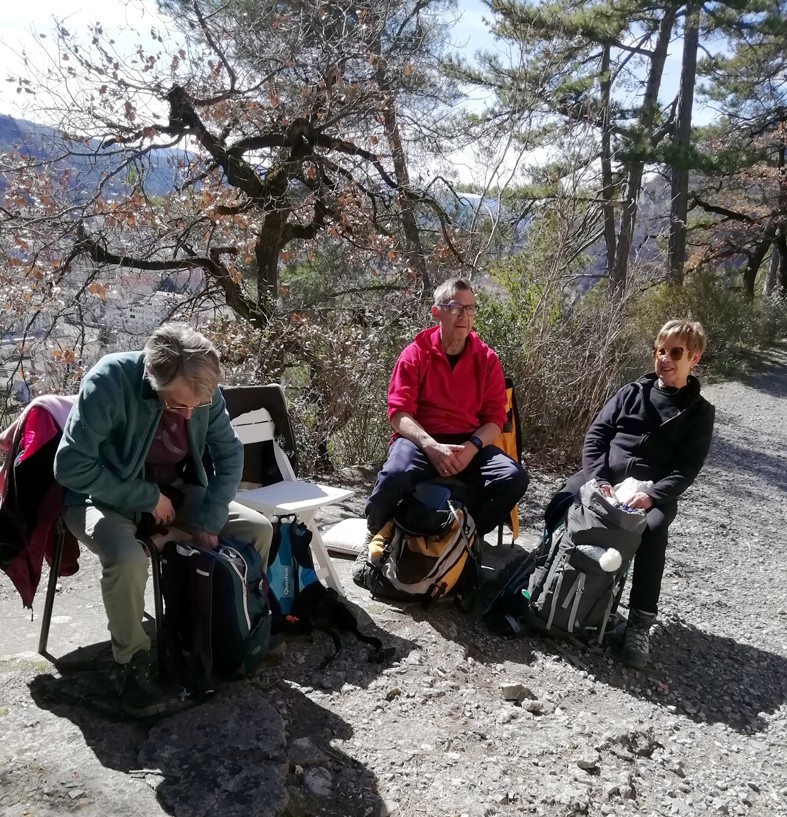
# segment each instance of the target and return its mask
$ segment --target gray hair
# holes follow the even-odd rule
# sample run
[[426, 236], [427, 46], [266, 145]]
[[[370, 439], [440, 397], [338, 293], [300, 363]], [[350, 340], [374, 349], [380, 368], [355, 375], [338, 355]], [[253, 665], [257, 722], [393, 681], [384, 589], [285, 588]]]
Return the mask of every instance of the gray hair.
[[218, 352], [210, 340], [187, 324], [179, 323], [165, 323], [152, 333], [144, 347], [148, 379], [155, 390], [160, 391], [166, 388], [179, 378], [185, 381], [199, 401], [210, 401], [222, 375]]
[[472, 285], [465, 279], [459, 277], [455, 277], [447, 280], [438, 286], [434, 292], [434, 305], [438, 305], [445, 302], [454, 296], [456, 292], [461, 290], [473, 293]]

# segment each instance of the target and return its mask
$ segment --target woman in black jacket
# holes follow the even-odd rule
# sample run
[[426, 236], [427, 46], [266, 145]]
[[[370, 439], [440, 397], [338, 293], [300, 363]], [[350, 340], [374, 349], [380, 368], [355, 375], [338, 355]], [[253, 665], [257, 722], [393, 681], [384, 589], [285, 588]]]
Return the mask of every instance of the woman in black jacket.
[[706, 337], [701, 323], [672, 319], [659, 330], [653, 351], [655, 371], [623, 387], [604, 405], [587, 432], [583, 450], [583, 470], [572, 477], [551, 501], [545, 515], [549, 528], [556, 523], [555, 515], [565, 510], [567, 500], [578, 495], [580, 487], [591, 478], [598, 479], [606, 496], [614, 496], [614, 486], [628, 477], [653, 482], [652, 486], [635, 494], [626, 504], [645, 511], [648, 524], [635, 558], [629, 602], [629, 615], [621, 657], [626, 665], [641, 668], [649, 661], [649, 632], [656, 618], [670, 525], [677, 513], [677, 498], [692, 484], [703, 465], [711, 442], [715, 410], [700, 394], [700, 383], [691, 373], [705, 349]]

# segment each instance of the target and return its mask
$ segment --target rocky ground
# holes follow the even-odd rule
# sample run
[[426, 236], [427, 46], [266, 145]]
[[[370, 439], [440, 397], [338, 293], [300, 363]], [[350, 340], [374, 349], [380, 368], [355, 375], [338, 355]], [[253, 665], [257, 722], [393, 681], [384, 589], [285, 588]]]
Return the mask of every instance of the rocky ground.
[[[382, 666], [367, 662], [367, 648], [345, 635], [341, 652], [324, 672], [317, 667], [330, 650], [328, 638], [291, 642], [281, 659], [268, 661], [252, 678], [225, 687], [199, 706], [184, 702], [175, 713], [151, 722], [133, 723], [121, 716], [105, 669], [60, 674], [34, 652], [38, 621], [30, 622], [4, 576], [0, 576], [0, 607], [5, 629], [0, 655], [0, 814], [29, 817], [78, 813], [91, 816], [176, 814], [184, 817], [273, 815], [343, 817], [491, 817], [495, 815], [751, 815], [755, 817], [787, 816], [787, 587], [784, 569], [787, 485], [787, 357], [784, 349], [769, 354], [751, 378], [708, 386], [704, 392], [717, 407], [717, 428], [709, 463], [683, 502], [673, 530], [652, 665], [644, 673], [622, 667], [611, 655], [545, 639], [498, 639], [445, 603], [426, 610], [373, 601], [349, 581], [349, 560], [336, 561], [366, 631], [378, 634], [396, 655]], [[78, 645], [89, 639], [88, 624], [101, 624], [96, 565], [87, 555], [80, 575], [63, 581], [55, 612], [65, 634], [69, 621]], [[533, 543], [541, 510], [560, 479], [536, 472], [525, 505], [525, 542]], [[356, 497], [338, 513], [358, 514], [367, 485], [362, 478]]]

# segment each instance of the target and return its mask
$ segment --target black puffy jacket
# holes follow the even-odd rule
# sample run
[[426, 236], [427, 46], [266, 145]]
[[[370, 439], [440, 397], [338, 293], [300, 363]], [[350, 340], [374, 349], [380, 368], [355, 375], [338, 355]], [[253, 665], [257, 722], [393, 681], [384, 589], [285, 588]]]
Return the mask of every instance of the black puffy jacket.
[[700, 395], [700, 383], [690, 375], [683, 398], [685, 408], [664, 423], [651, 401], [651, 391], [657, 379], [656, 373], [651, 373], [623, 387], [604, 405], [586, 434], [583, 452], [583, 468], [588, 478], [595, 477], [615, 484], [630, 476], [642, 480], [653, 480], [654, 486], [646, 492], [656, 505], [674, 500], [692, 484], [703, 465], [710, 447], [715, 415], [715, 408]]

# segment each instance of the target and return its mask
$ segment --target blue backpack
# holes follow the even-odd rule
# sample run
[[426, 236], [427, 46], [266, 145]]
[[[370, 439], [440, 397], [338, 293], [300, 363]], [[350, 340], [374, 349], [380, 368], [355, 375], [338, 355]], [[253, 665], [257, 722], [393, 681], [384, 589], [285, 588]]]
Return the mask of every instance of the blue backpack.
[[168, 651], [174, 658], [179, 675], [191, 686], [204, 691], [210, 687], [215, 679], [234, 679], [248, 674], [265, 656], [269, 647], [272, 617], [268, 599], [267, 578], [262, 574], [260, 556], [251, 544], [221, 536], [217, 550], [204, 549], [189, 543], [166, 542], [162, 558], [162, 591], [165, 603], [164, 629], [166, 634]]
[[274, 532], [269, 557], [267, 577], [270, 590], [274, 632], [280, 632], [287, 629], [287, 618], [293, 619], [293, 609], [304, 590], [312, 585], [322, 586], [315, 571], [310, 548], [312, 533], [303, 523], [297, 522], [294, 516], [283, 516], [274, 520]]
[[269, 559], [268, 576], [272, 614], [272, 632], [288, 635], [305, 635], [317, 630], [324, 632], [333, 640], [334, 653], [320, 663], [319, 668], [324, 669], [338, 653], [342, 645], [335, 630], [349, 631], [361, 641], [372, 646], [368, 660], [379, 664], [392, 656], [392, 650], [383, 648], [380, 639], [360, 633], [354, 613], [341, 601], [335, 589], [324, 587], [315, 571], [310, 546], [312, 534], [304, 524], [297, 522], [295, 516], [282, 516], [274, 521], [274, 532]]

